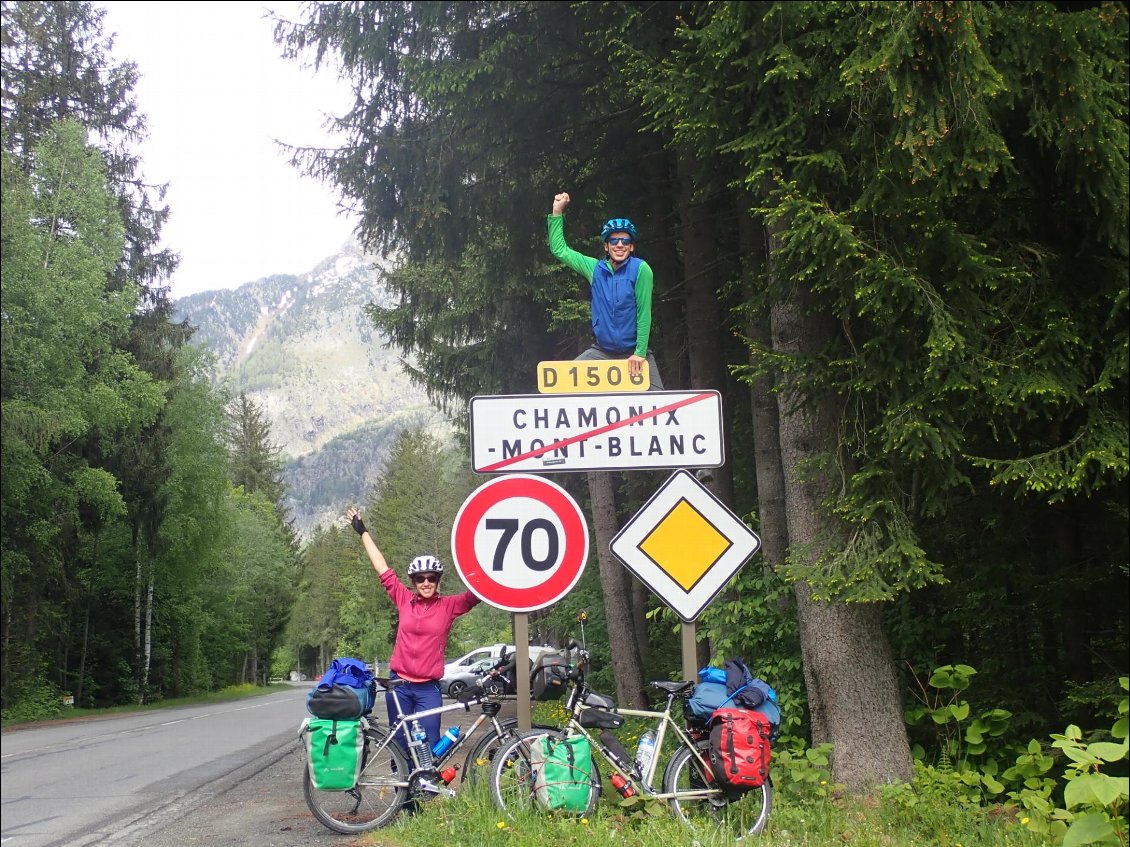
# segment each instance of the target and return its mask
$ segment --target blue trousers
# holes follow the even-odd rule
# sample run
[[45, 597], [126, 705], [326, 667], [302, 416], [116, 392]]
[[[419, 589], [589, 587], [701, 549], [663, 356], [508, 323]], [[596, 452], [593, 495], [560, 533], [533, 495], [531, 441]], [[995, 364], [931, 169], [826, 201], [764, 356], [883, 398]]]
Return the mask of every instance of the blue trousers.
[[[421, 711], [440, 707], [443, 703], [438, 681], [430, 681], [421, 683], [403, 682], [386, 694], [386, 704], [388, 712], [390, 728], [395, 726], [402, 713], [406, 715]], [[434, 746], [440, 736], [441, 716], [437, 714], [419, 720], [427, 734], [429, 746]], [[396, 732], [395, 740], [411, 763], [411, 758], [408, 752], [407, 740], [402, 732]], [[399, 700], [400, 710], [398, 711], [394, 697]], [[391, 673], [390, 678], [397, 678], [396, 673]]]

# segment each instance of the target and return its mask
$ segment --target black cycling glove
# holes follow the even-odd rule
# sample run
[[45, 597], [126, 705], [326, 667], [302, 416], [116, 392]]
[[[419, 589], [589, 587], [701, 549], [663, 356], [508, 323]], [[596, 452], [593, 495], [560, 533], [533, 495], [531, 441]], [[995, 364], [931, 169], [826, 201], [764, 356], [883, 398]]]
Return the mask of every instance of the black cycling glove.
[[351, 523], [358, 535], [362, 535], [367, 531], [360, 514], [355, 514], [351, 519]]

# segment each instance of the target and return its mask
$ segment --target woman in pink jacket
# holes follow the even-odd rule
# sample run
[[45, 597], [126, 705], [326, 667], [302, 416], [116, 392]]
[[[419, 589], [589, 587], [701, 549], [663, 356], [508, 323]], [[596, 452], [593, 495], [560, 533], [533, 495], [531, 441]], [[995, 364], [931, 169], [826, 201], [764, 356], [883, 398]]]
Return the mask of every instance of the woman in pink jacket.
[[[407, 575], [415, 590], [415, 594], [407, 589], [387, 563], [384, 556], [367, 530], [357, 509], [350, 507], [345, 514], [359, 535], [371, 563], [399, 614], [397, 633], [389, 664], [391, 677], [408, 681], [395, 688], [404, 714], [440, 707], [442, 703], [439, 681], [443, 676], [447, 643], [455, 619], [471, 610], [480, 600], [469, 591], [447, 596], [439, 595], [439, 584], [443, 574], [443, 564], [433, 555], [418, 555], [409, 565]], [[440, 715], [421, 720], [431, 746], [439, 739]], [[391, 726], [399, 717], [392, 691], [385, 697]], [[403, 746], [407, 744], [399, 733], [396, 740]]]

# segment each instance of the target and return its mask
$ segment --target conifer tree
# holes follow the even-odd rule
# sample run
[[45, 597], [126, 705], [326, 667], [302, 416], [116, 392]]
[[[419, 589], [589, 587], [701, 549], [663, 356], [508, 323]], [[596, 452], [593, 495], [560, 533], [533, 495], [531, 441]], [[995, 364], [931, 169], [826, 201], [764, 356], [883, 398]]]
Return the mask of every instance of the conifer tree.
[[250, 494], [259, 494], [280, 508], [285, 494], [285, 483], [282, 477], [282, 463], [279, 449], [271, 440], [270, 423], [265, 417], [262, 409], [247, 397], [246, 392], [241, 391], [229, 406], [229, 442], [231, 477], [233, 485], [242, 487]]
[[[733, 3], [689, 5], [679, 35], [683, 45], [661, 63], [632, 65], [636, 87], [652, 114], [684, 143], [726, 150], [735, 185], [747, 191], [770, 236], [762, 302], [773, 321], [772, 349], [754, 346], [760, 374], [778, 375], [790, 551], [785, 570], [796, 583], [814, 738], [836, 742], [835, 776], [855, 788], [910, 772], [898, 698], [877, 604], [945, 579], [937, 535], [963, 492], [974, 492], [982, 509], [1005, 513], [992, 488], [1053, 502], [1113, 493], [1126, 477], [1126, 331], [1111, 320], [1126, 302], [1126, 7], [1122, 5], [928, 3]], [[1079, 268], [1086, 268], [1085, 299], [1076, 297]], [[873, 708], [866, 720], [858, 718], [859, 701]]]

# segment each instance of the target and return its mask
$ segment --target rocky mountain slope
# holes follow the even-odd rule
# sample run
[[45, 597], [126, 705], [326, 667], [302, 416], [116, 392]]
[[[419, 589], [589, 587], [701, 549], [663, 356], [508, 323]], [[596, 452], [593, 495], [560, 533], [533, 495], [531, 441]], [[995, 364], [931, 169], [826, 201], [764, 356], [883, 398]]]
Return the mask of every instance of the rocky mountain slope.
[[317, 524], [336, 520], [349, 502], [363, 503], [380, 473], [388, 448], [403, 427], [422, 424], [441, 436], [450, 432], [450, 425], [404, 374], [398, 351], [385, 347], [387, 340], [372, 327], [362, 310], [368, 302], [386, 303], [389, 295], [382, 282], [383, 272], [372, 257], [363, 257], [356, 245], [347, 245], [306, 274], [269, 276], [229, 291], [210, 291], [178, 299], [175, 314], [197, 328], [192, 343], [208, 347], [215, 356], [214, 379], [234, 395], [243, 390], [271, 422], [272, 441], [281, 449], [291, 511], [298, 532], [307, 536]]

